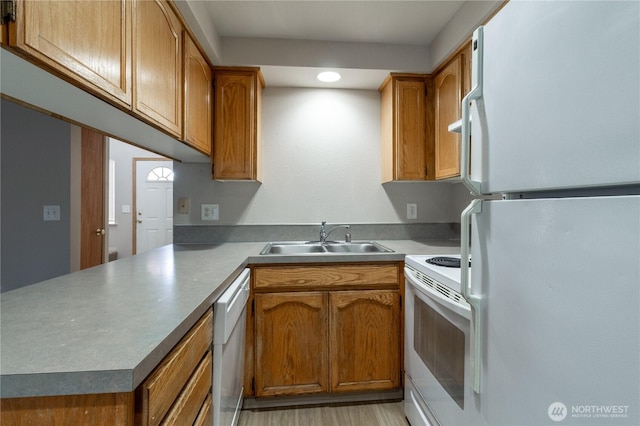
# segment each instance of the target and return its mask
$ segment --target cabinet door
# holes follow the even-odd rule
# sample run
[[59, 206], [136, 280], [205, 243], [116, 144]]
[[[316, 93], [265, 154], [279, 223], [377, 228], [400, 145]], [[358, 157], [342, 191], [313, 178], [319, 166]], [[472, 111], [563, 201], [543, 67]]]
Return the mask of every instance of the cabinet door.
[[183, 139], [188, 143], [208, 155], [211, 155], [212, 137], [212, 73], [209, 65], [189, 35], [184, 33], [184, 76], [185, 80], [184, 95], [184, 126]]
[[213, 155], [214, 179], [247, 180], [258, 180], [258, 114], [258, 104], [261, 91], [256, 73], [247, 72], [226, 71], [215, 73], [215, 122]]
[[6, 24], [4, 19], [0, 19], [0, 45], [9, 45], [9, 27], [8, 23], [7, 22]]
[[255, 372], [256, 396], [294, 395], [324, 392], [328, 391], [328, 363], [327, 316], [328, 299], [327, 292], [302, 292], [300, 293], [284, 293], [256, 294], [255, 300], [256, 342], [256, 367]]
[[347, 291], [330, 293], [331, 385], [331, 392], [339, 392], [391, 389], [400, 387], [400, 364], [401, 342], [400, 317], [400, 299], [398, 291]]
[[466, 96], [470, 92], [471, 88], [471, 82], [472, 60], [472, 46], [470, 40], [463, 48], [460, 55], [462, 63], [462, 84], [463, 86], [462, 97]]
[[396, 85], [396, 104], [395, 119], [396, 123], [395, 142], [395, 163], [397, 180], [424, 180], [426, 176], [426, 157], [425, 153], [426, 145], [426, 110], [425, 85], [424, 81], [406, 80], [397, 80]]
[[435, 119], [436, 124], [435, 129], [435, 154], [436, 180], [460, 175], [460, 135], [456, 133], [451, 133], [447, 130], [449, 125], [461, 117], [462, 81], [462, 59], [460, 54], [440, 72], [435, 79], [436, 102]]
[[98, 2], [90, 1], [21, 1], [17, 3], [16, 22], [10, 24], [10, 44], [42, 62], [62, 76], [80, 84], [93, 93], [104, 96], [120, 105], [131, 106], [130, 21], [131, 2], [123, 0]]
[[180, 138], [182, 133], [182, 29], [180, 21], [167, 2], [160, 0], [145, 0], [133, 2], [133, 13], [133, 70], [134, 88], [133, 109], [151, 123]]

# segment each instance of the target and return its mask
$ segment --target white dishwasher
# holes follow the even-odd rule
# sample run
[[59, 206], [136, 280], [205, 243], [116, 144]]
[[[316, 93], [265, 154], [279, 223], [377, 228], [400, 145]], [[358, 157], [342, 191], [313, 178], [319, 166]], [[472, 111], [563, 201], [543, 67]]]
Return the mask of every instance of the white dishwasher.
[[214, 304], [213, 366], [213, 426], [219, 426], [237, 425], [242, 404], [244, 369], [244, 351], [246, 316], [246, 306], [249, 294], [250, 271], [247, 267]]

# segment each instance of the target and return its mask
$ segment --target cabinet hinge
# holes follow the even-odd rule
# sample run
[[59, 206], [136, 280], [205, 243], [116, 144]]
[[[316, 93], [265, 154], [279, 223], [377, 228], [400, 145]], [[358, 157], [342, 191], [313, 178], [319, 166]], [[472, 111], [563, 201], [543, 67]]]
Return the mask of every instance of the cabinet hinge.
[[252, 377], [251, 382], [251, 387], [252, 395], [255, 395], [255, 377]]
[[15, 0], [2, 0], [0, 3], [0, 16], [3, 24], [10, 22], [16, 22], [16, 4]]

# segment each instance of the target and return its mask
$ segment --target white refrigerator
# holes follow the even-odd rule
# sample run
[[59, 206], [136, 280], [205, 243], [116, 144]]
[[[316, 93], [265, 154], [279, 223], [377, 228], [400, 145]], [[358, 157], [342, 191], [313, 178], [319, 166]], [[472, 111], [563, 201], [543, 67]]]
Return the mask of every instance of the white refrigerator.
[[511, 1], [486, 24], [474, 32], [472, 47], [472, 90], [463, 101], [461, 168], [463, 181], [476, 198], [462, 214], [461, 256], [471, 256], [472, 268], [462, 261], [462, 292], [472, 306], [471, 341], [474, 405], [468, 408], [468, 424], [511, 425], [640, 425], [640, 1]]

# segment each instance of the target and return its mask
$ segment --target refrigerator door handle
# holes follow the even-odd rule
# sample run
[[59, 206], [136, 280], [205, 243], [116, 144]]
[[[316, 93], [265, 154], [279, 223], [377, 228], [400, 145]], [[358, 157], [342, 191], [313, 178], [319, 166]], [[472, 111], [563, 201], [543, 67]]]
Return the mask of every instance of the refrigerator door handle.
[[[472, 321], [472, 351], [473, 373], [474, 379], [472, 387], [475, 393], [480, 394], [482, 342], [482, 324], [481, 307], [482, 297], [473, 293], [471, 286], [471, 282], [469, 278], [470, 242], [469, 236], [471, 223], [471, 215], [482, 213], [482, 200], [478, 199], [474, 199], [461, 215], [461, 288], [462, 294], [471, 307]], [[476, 263], [480, 260], [476, 258]]]
[[[471, 123], [470, 116], [470, 101], [482, 99], [483, 93], [483, 27], [481, 26], [474, 31], [472, 39], [472, 87], [469, 93], [463, 98], [461, 108], [462, 112], [461, 125], [461, 145], [460, 166], [461, 180], [474, 196], [482, 196], [481, 182], [472, 180], [471, 175], [471, 157], [470, 153], [471, 149], [470, 128]], [[473, 119], [478, 121], [479, 125], [481, 125], [479, 116]]]

